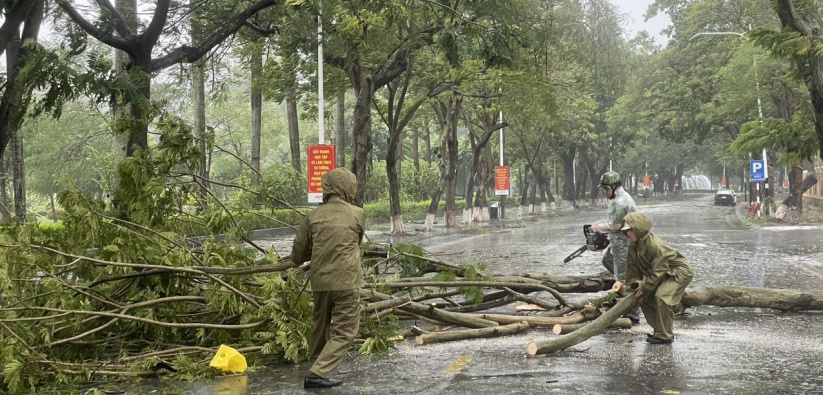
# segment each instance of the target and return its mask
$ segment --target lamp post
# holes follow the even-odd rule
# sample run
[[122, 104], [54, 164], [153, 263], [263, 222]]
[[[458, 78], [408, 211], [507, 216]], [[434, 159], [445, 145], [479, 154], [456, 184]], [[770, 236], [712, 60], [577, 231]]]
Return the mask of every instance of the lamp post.
[[317, 16], [318, 25], [317, 34], [318, 44], [317, 48], [318, 54], [317, 74], [318, 88], [318, 140], [320, 145], [325, 144], [324, 127], [324, 72], [323, 68], [324, 64], [322, 38], [323, 40], [322, 19], [322, 12]]
[[[504, 166], [504, 128], [501, 128], [499, 135], [499, 165], [500, 167]], [[505, 205], [508, 194], [504, 195], [500, 195], [500, 206], [498, 216], [501, 220], [505, 218]], [[504, 119], [502, 110], [499, 113], [499, 120], [502, 125]], [[511, 187], [508, 193], [510, 193]]]
[[[761, 121], [763, 117], [759, 80], [757, 73], [757, 65], [756, 58], [752, 57], [755, 76], [755, 81], [757, 97], [758, 115]], [[747, 38], [744, 33], [727, 31], [720, 32], [703, 32], [697, 33], [689, 38], [689, 41], [699, 36], [708, 35], [736, 35], [742, 38]], [[762, 151], [764, 170], [764, 175], [765, 179], [764, 186], [764, 196], [768, 196], [768, 188], [769, 190], [768, 177], [767, 152], [765, 146]], [[757, 216], [760, 217], [760, 185], [758, 182], [756, 185], [757, 194], [756, 199], [757, 197]]]

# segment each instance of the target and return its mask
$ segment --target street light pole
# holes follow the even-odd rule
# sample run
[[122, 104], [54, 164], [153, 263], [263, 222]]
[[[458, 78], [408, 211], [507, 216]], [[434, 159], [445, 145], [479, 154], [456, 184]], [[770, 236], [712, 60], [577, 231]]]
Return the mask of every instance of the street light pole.
[[[499, 164], [501, 167], [504, 166], [504, 128], [501, 128], [499, 135]], [[504, 220], [505, 216], [505, 211], [506, 201], [508, 194], [506, 195], [500, 195], [500, 199], [499, 218]], [[502, 110], [499, 113], [499, 120], [502, 125], [504, 119]], [[511, 193], [511, 188], [509, 188], [509, 193]]]
[[324, 64], [322, 38], [323, 40], [322, 19], [322, 13], [317, 16], [318, 27], [317, 32], [318, 44], [317, 48], [318, 54], [317, 75], [318, 87], [318, 140], [320, 145], [325, 144], [324, 127], [324, 72], [323, 68]]
[[[752, 57], [755, 76], [757, 98], [758, 114], [761, 123], [763, 118], [762, 105], [759, 80], [757, 72], [757, 65], [756, 58]], [[727, 31], [721, 32], [704, 32], [696, 33], [688, 39], [691, 40], [699, 36], [708, 35], [736, 35], [742, 38], [747, 38], [744, 33]], [[767, 152], [764, 146], [762, 153], [764, 168], [764, 175], [765, 179], [764, 186], [764, 197], [768, 195], [769, 186], [768, 185], [768, 177]], [[759, 217], [761, 213], [760, 188], [760, 183], [756, 183], [756, 191], [757, 189], [756, 198], [757, 216]]]

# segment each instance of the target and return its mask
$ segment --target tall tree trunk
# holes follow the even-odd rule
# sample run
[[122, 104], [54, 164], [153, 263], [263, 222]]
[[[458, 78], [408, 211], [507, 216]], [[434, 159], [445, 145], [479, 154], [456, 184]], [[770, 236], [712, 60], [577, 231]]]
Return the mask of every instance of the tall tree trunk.
[[[196, 148], [200, 155], [198, 162], [199, 168], [195, 170], [198, 177], [199, 189], [199, 193], [201, 197], [201, 202], [205, 204], [209, 186], [210, 170], [207, 165], [206, 122], [205, 107], [205, 61], [202, 59], [192, 64], [192, 83], [194, 114], [194, 136], [196, 140]], [[191, 29], [191, 42], [195, 46], [203, 39], [200, 24], [196, 17], [190, 19]], [[197, 2], [194, 0], [190, 0], [190, 4], [192, 16], [198, 15], [197, 8]], [[124, 53], [116, 56], [126, 56]]]
[[536, 212], [535, 208], [536, 202], [536, 193], [539, 187], [539, 182], [538, 176], [532, 168], [532, 180], [530, 184], [531, 186], [529, 192], [529, 207], [528, 214], [535, 214]]
[[544, 173], [542, 165], [536, 165], [536, 172], [538, 183], [540, 190], [539, 200], [540, 204], [541, 212], [547, 212], [547, 207], [546, 203], [547, 199], [547, 194], [551, 195], [550, 194], [549, 189], [549, 185], [546, 177]]
[[251, 129], [251, 165], [252, 169], [251, 179], [252, 185], [257, 186], [261, 184], [261, 160], [260, 156], [261, 148], [262, 122], [262, 79], [263, 65], [262, 40], [258, 40], [259, 48], [256, 44], [251, 54], [251, 76], [251, 118], [252, 122]]
[[477, 137], [471, 124], [467, 118], [466, 122], [469, 132], [469, 140], [473, 154], [467, 177], [464, 196], [463, 223], [471, 223], [474, 219], [474, 197], [477, 172], [481, 159], [479, 155], [475, 155], [474, 153], [477, 148]]
[[[802, 53], [793, 55], [794, 64], [804, 78], [811, 97], [815, 122], [815, 129], [819, 145], [818, 155], [823, 160], [823, 58], [819, 57], [818, 51], [808, 50]], [[799, 34], [811, 43], [812, 47], [820, 44], [820, 38], [819, 31], [823, 26], [811, 26], [801, 16], [794, 7], [793, 0], [775, 0], [773, 6], [784, 29], [789, 29]]]
[[[469, 169], [466, 186], [464, 216], [464, 222], [470, 222], [474, 220], [480, 221], [484, 221], [488, 220], [487, 204], [485, 190], [486, 182], [490, 173], [489, 169], [491, 160], [488, 148], [488, 143], [493, 133], [508, 125], [504, 123], [495, 124], [495, 116], [486, 116], [482, 118], [481, 124], [483, 128], [482, 134], [478, 136], [472, 127], [472, 123], [467, 116], [465, 121], [469, 130], [470, 142], [472, 146], [472, 161]], [[476, 192], [478, 200], [473, 199]]]
[[400, 181], [400, 177], [402, 150], [402, 133], [390, 132], [390, 136], [387, 140], [386, 167], [389, 187], [390, 200], [389, 198], [390, 208], [390, 234], [402, 234], [404, 230], [400, 201], [400, 194], [401, 188]]
[[[491, 175], [492, 171], [490, 147], [487, 143], [481, 152], [481, 160], [478, 166], [479, 167], [478, 171], [476, 191], [476, 196], [474, 201], [475, 213], [475, 220], [480, 221], [488, 221], [490, 217], [488, 210], [488, 198], [487, 196], [488, 184], [492, 179]], [[503, 210], [502, 205], [499, 210]], [[505, 198], [501, 201], [505, 202]], [[498, 211], [498, 216], [501, 214]]]
[[413, 44], [408, 46], [404, 45], [397, 50], [390, 53], [390, 59], [388, 64], [379, 65], [370, 70], [365, 69], [361, 56], [361, 50], [355, 42], [349, 42], [348, 54], [342, 64], [355, 92], [355, 102], [353, 114], [353, 120], [352, 169], [358, 180], [358, 186], [355, 197], [355, 204], [362, 207], [365, 202], [365, 196], [370, 156], [373, 145], [371, 139], [371, 107], [373, 96], [376, 90], [392, 82], [406, 71], [410, 63], [410, 52], [426, 41], [426, 37], [430, 37], [435, 29], [418, 35], [424, 40], [418, 40]]
[[0, 154], [0, 202], [3, 206], [8, 207], [7, 181], [7, 177], [6, 154]]
[[437, 190], [433, 191], [431, 201], [427, 213], [424, 225], [424, 230], [431, 231], [435, 220], [440, 200], [445, 189], [446, 181], [446, 177], [448, 172], [447, 163], [447, 159], [443, 155], [446, 151], [446, 143], [447, 135], [444, 131], [441, 135], [439, 150], [437, 150], [438, 154], [431, 158], [438, 161], [439, 172], [440, 176], [438, 184]]
[[444, 181], [446, 206], [444, 216], [444, 227], [456, 227], [455, 200], [458, 171], [458, 150], [457, 125], [462, 106], [462, 97], [452, 97], [448, 99], [439, 101], [435, 106], [442, 132], [445, 151], [441, 153], [447, 160], [447, 169]]
[[12, 177], [12, 185], [14, 196], [15, 215], [20, 223], [26, 221], [27, 204], [26, 200], [23, 140], [21, 126], [28, 107], [27, 89], [25, 82], [18, 81], [21, 69], [26, 66], [31, 51], [26, 47], [21, 47], [21, 43], [30, 40], [37, 41], [44, 10], [44, 0], [37, 0], [37, 4], [25, 20], [22, 32], [22, 37], [15, 31], [12, 36], [6, 52], [7, 66], [7, 74], [6, 89], [0, 102], [0, 118], [4, 131], [1, 135], [6, 134], [10, 137]]
[[[802, 197], [804, 193], [818, 182], [816, 176], [812, 172], [804, 181], [803, 176], [803, 169], [797, 165], [794, 165], [788, 175], [789, 183], [790, 196], [783, 200], [775, 215], [775, 218], [781, 220], [788, 222], [795, 223], [802, 221], [803, 205]], [[790, 217], [786, 218], [787, 214]]]
[[795, 206], [798, 214], [798, 218], [802, 219], [803, 209], [803, 201], [802, 197], [803, 191], [803, 170], [800, 166], [794, 165], [790, 173], [791, 174], [790, 183], [790, 197], [794, 196], [796, 200], [795, 201]]
[[449, 127], [447, 135], [448, 137], [447, 143], [448, 157], [448, 170], [446, 182], [446, 202], [444, 218], [444, 227], [457, 227], [456, 218], [456, 194], [459, 160], [457, 129], [458, 120], [462, 105], [462, 98], [456, 100], [451, 113]]
[[574, 206], [576, 206], [575, 172], [574, 170], [576, 147], [572, 147], [565, 151], [561, 151], [560, 155], [563, 163], [563, 169], [564, 181], [562, 195], [563, 200], [569, 201]]
[[26, 222], [26, 216], [27, 208], [25, 182], [24, 156], [23, 149], [23, 140], [22, 131], [18, 126], [11, 137], [10, 145], [12, 153], [13, 187], [14, 197], [14, 209], [18, 222], [22, 223]]
[[676, 169], [676, 171], [672, 181], [672, 190], [674, 193], [678, 193], [682, 188], [682, 181], [683, 167], [682, 165], [678, 165]]
[[57, 213], [56, 215], [55, 193], [49, 193], [50, 205], [52, 213], [52, 220], [55, 224], [56, 223], [58, 222]]
[[[27, 23], [31, 29], [32, 15], [37, 14], [42, 14], [43, 0], [28, 1], [4, 2], [3, 12], [2, 35], [0, 35], [0, 53], [6, 52], [7, 64], [16, 65], [20, 44], [20, 26]], [[4, 91], [0, 103], [0, 161], [9, 146], [14, 131], [16, 119], [12, 115], [22, 112], [14, 108], [27, 105], [23, 100], [23, 93], [24, 87], [13, 81], [16, 73], [10, 66], [6, 70]], [[36, 26], [39, 30], [39, 18]], [[37, 39], [36, 34], [33, 38]]]
[[592, 181], [589, 185], [590, 200], [593, 206], [597, 201], [600, 196], [600, 189], [598, 181], [600, 177], [608, 168], [606, 163], [598, 168], [595, 161], [589, 155], [589, 150], [586, 148], [581, 148], [579, 157], [582, 165], [586, 169], [588, 176]]
[[426, 160], [429, 165], [431, 165], [433, 160], [432, 155], [431, 135], [431, 131], [429, 125], [428, 117], [424, 117], [423, 127], [425, 132], [426, 154]]
[[130, 157], [134, 156], [139, 151], [148, 149], [148, 129], [149, 117], [152, 111], [147, 106], [151, 99], [151, 49], [144, 49], [136, 56], [132, 59], [134, 67], [129, 73], [130, 77], [130, 81], [142, 97], [143, 103], [131, 103], [130, 108], [130, 118], [126, 151], [126, 155]]
[[358, 180], [358, 186], [355, 198], [355, 204], [362, 207], [365, 199], [365, 192], [368, 175], [369, 154], [373, 145], [371, 139], [371, 101], [374, 91], [374, 84], [372, 79], [364, 70], [359, 61], [352, 61], [347, 71], [355, 91], [356, 96], [353, 117], [352, 169]]
[[[402, 145], [405, 136], [404, 132], [406, 127], [421, 105], [426, 102], [426, 97], [418, 98], [408, 104], [406, 100], [408, 91], [413, 74], [411, 66], [407, 67], [403, 81], [393, 81], [387, 84], [388, 95], [387, 100], [387, 111], [384, 119], [389, 131], [387, 145], [386, 166], [389, 185], [390, 211], [391, 219], [390, 230], [392, 234], [403, 233], [403, 224], [400, 201], [401, 189], [400, 177], [401, 177], [403, 153]], [[430, 91], [427, 97], [437, 93]]]
[[581, 175], [577, 181], [576, 194], [576, 200], [585, 200], [586, 187], [588, 180], [588, 172], [584, 171], [580, 171], [579, 174]]
[[417, 173], [421, 172], [420, 171], [420, 167], [419, 146], [419, 129], [416, 125], [412, 125], [412, 149], [413, 165]]
[[[119, 94], [114, 109], [114, 143], [116, 167], [117, 167], [127, 154], [129, 141], [129, 131], [131, 124], [129, 120], [131, 112], [131, 108], [134, 104], [128, 103], [126, 98]], [[137, 28], [137, 0], [116, 0], [116, 8], [120, 15], [122, 15], [128, 26], [135, 32]], [[129, 56], [126, 52], [118, 49], [114, 49], [114, 72], [117, 79], [123, 81], [128, 81], [129, 77], [128, 69], [130, 61]], [[116, 177], [112, 186], [112, 191], [106, 191], [112, 193], [117, 190], [119, 183], [118, 177]]]
[[520, 204], [519, 210], [521, 214], [523, 210], [527, 206], [528, 198], [528, 192], [530, 187], [529, 178], [529, 171], [527, 166], [522, 173], [519, 170], [519, 176], [518, 178], [520, 182]]
[[291, 157], [291, 162], [292, 166], [298, 173], [302, 173], [299, 129], [297, 107], [297, 101], [295, 95], [294, 88], [290, 86], [286, 88], [286, 93], [285, 97], [288, 123], [289, 137]]
[[205, 66], [203, 61], [198, 61], [192, 65], [192, 82], [194, 113], [194, 134], [197, 150], [200, 156], [198, 160], [199, 167], [196, 171], [199, 177], [200, 189], [199, 187], [201, 197], [205, 198], [207, 194], [209, 178], [209, 169], [207, 166], [207, 146], [206, 142], [205, 87]]
[[347, 135], [345, 119], [345, 98], [346, 92], [344, 88], [338, 94], [336, 106], [337, 111], [336, 124], [336, 143], [337, 167], [346, 167], [346, 162], [345, 157], [347, 146]]

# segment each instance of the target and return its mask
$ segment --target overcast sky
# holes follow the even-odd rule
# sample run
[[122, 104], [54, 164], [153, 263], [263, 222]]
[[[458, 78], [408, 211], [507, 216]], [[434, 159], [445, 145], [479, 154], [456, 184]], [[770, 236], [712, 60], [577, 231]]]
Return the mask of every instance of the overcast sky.
[[648, 6], [655, 0], [611, 0], [612, 3], [617, 5], [622, 13], [627, 14], [628, 18], [624, 27], [632, 38], [638, 32], [645, 29], [661, 46], [666, 46], [668, 39], [660, 32], [671, 23], [667, 15], [659, 15], [645, 23], [644, 16]]

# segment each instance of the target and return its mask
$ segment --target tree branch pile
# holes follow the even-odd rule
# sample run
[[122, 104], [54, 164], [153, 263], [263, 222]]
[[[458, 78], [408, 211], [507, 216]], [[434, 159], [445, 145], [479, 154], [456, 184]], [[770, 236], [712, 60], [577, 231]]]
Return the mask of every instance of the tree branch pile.
[[[0, 280], [3, 291], [0, 315], [0, 354], [6, 391], [15, 392], [28, 386], [123, 377], [145, 377], [163, 374], [199, 374], [221, 344], [231, 345], [246, 355], [252, 365], [265, 355], [291, 362], [305, 361], [311, 322], [311, 297], [305, 272], [280, 259], [275, 253], [257, 248], [237, 248], [237, 241], [205, 239], [196, 244], [181, 242], [165, 233], [151, 232], [138, 226], [99, 218], [94, 226], [85, 223], [86, 229], [104, 229], [110, 240], [93, 250], [78, 241], [82, 248], [53, 242], [57, 239], [42, 230], [25, 229], [13, 237], [3, 235]], [[622, 290], [606, 274], [577, 277], [536, 274], [508, 275], [485, 273], [479, 265], [456, 265], [427, 257], [420, 247], [395, 244], [388, 252], [372, 249], [365, 253], [364, 267], [370, 282], [361, 292], [364, 304], [360, 346], [361, 353], [383, 353], [393, 348], [395, 340], [413, 336], [419, 346], [439, 342], [511, 335], [537, 327], [550, 327], [561, 336], [527, 345], [530, 356], [566, 349], [611, 327], [627, 327], [622, 317], [635, 303], [633, 293], [621, 298]], [[688, 289], [683, 301], [690, 305], [765, 307], [787, 311], [820, 310], [823, 305], [823, 294], [735, 287], [694, 287]], [[533, 315], [518, 315], [516, 304], [532, 304]], [[568, 298], [569, 294], [595, 294], [588, 298]], [[616, 303], [610, 310], [600, 309], [605, 302]], [[81, 240], [85, 234], [74, 232]]]

